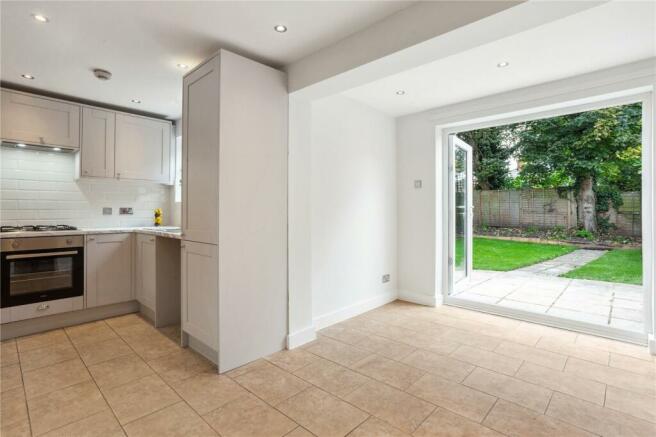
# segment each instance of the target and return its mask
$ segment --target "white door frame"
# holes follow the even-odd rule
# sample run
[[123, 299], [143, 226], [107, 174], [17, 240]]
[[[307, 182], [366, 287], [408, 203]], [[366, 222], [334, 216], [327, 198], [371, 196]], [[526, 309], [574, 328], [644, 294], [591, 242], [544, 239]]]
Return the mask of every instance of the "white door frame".
[[[442, 265], [437, 267], [442, 269], [442, 301], [446, 304], [463, 307], [557, 327], [643, 344], [649, 344], [652, 354], [656, 354], [656, 343], [654, 339], [654, 260], [654, 242], [652, 232], [654, 197], [653, 178], [656, 171], [653, 146], [653, 88], [641, 88], [611, 95], [599, 95], [579, 101], [567, 101], [565, 96], [560, 104], [552, 105], [547, 109], [536, 108], [514, 112], [506, 107], [496, 116], [485, 117], [484, 121], [459, 120], [436, 126], [436, 141], [438, 149], [442, 147], [442, 182], [444, 189], [442, 195], [442, 205], [449, 205], [450, 188], [448, 167], [449, 159], [448, 136], [458, 132], [504, 125], [518, 122], [545, 118], [638, 102], [642, 103], [642, 212], [643, 286], [644, 293], [645, 333], [636, 333], [594, 324], [564, 319], [548, 315], [476, 302], [449, 296], [452, 289], [451, 276], [451, 268], [448, 263], [450, 238], [443, 238], [442, 257]], [[447, 230], [451, 231], [451, 212], [449, 207], [442, 207], [442, 222]]]

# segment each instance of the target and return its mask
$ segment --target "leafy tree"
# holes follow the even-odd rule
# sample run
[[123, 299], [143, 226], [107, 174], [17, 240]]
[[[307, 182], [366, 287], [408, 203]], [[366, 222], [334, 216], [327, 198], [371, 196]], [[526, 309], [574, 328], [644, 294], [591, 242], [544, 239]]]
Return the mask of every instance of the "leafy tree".
[[458, 137], [467, 143], [472, 147], [472, 157], [476, 188], [484, 190], [492, 190], [505, 188], [509, 186], [511, 181], [508, 162], [513, 153], [513, 149], [511, 141], [512, 130], [507, 126], [502, 126], [475, 130], [458, 133]]
[[579, 220], [585, 230], [592, 232], [597, 231], [597, 197], [595, 191], [602, 186], [607, 194], [611, 190], [640, 189], [641, 115], [641, 104], [633, 104], [525, 122], [514, 126], [517, 137], [517, 150], [523, 165], [520, 174], [523, 183], [533, 187], [559, 184], [576, 188], [579, 216]]

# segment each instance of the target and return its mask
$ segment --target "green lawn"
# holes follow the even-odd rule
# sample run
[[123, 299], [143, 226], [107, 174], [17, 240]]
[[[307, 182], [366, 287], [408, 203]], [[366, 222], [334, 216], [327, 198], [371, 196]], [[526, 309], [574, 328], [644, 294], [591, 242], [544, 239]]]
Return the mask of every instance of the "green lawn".
[[562, 275], [568, 278], [597, 280], [602, 281], [642, 285], [642, 249], [616, 249], [608, 252], [601, 257], [579, 268]]
[[[534, 264], [561, 256], [576, 250], [572, 246], [533, 243], [475, 237], [473, 244], [474, 257], [473, 260], [473, 268], [483, 270], [508, 271]], [[462, 258], [462, 244], [456, 244], [456, 262]]]

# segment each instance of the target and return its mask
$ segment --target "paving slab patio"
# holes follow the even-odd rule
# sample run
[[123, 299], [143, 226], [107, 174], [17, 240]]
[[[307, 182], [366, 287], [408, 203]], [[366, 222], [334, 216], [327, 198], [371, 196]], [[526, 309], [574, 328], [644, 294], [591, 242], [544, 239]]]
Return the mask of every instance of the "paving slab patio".
[[608, 251], [604, 250], [579, 249], [567, 254], [553, 259], [528, 266], [515, 270], [550, 276], [559, 276], [570, 271], [589, 263], [603, 256]]

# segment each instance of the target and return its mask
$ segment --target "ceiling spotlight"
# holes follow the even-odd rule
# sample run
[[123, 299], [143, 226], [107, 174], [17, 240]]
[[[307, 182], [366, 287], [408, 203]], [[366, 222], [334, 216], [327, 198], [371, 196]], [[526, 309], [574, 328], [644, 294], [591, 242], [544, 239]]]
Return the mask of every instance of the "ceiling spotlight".
[[189, 68], [189, 65], [183, 63], [180, 63], [176, 64], [177, 67], [181, 69], [185, 69]]
[[406, 92], [403, 90], [399, 90], [395, 92], [397, 93], [395, 94], [400, 95], [404, 95]]
[[62, 151], [61, 150], [61, 148], [57, 147], [54, 147], [52, 150], [56, 152]]
[[29, 74], [23, 74], [20, 76], [26, 79], [32, 80], [36, 78], [33, 75]]
[[141, 102], [141, 100], [137, 99], [132, 99], [131, 102], [133, 103], [140, 104]]
[[275, 31], [280, 33], [284, 33], [288, 30], [286, 26], [285, 25], [279, 24], [280, 25], [276, 25], [274, 28]]
[[32, 14], [32, 18], [36, 21], [43, 23], [45, 23], [49, 22], [48, 16], [47, 18], [46, 16], [39, 14]]
[[24, 148], [26, 147], [26, 145], [22, 143], [19, 143], [15, 145], [17, 146], [15, 147]]
[[509, 62], [505, 61], [501, 61], [503, 62], [499, 62], [497, 65], [498, 68], [504, 68], [508, 66], [509, 66]]

